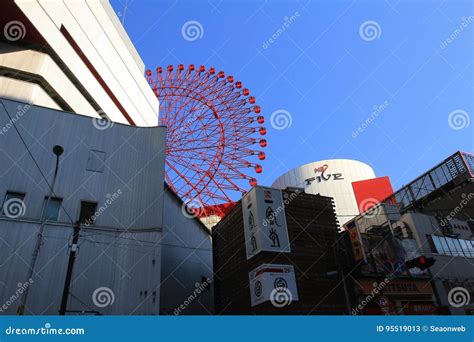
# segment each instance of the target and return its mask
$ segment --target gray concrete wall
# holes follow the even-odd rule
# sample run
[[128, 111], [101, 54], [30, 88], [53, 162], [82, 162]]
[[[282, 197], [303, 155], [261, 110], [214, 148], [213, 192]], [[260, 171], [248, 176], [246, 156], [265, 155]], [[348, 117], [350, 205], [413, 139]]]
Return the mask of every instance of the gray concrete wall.
[[[55, 190], [56, 196], [64, 199], [58, 222], [46, 224], [45, 237], [36, 266], [27, 305], [26, 314], [57, 314], [64, 282], [68, 256], [68, 246], [72, 233], [71, 221], [78, 220], [81, 200], [98, 202], [98, 209], [103, 208], [92, 226], [83, 227], [79, 242], [79, 250], [74, 271], [72, 290], [74, 297], [70, 299], [68, 310], [96, 310], [103, 314], [158, 314], [160, 305], [161, 247], [160, 241], [163, 224], [163, 192], [165, 127], [137, 128], [119, 124], [103, 125], [88, 117], [3, 100], [13, 120], [7, 116], [4, 109], [0, 105], [0, 198], [2, 202], [7, 191], [26, 192], [24, 214], [15, 219], [4, 216], [0, 217], [0, 304], [1, 314], [13, 314], [21, 301], [17, 297], [18, 284], [26, 281], [27, 267], [30, 261], [45, 197], [49, 193], [47, 184], [12, 125], [14, 121], [47, 181], [52, 182], [55, 158], [51, 151], [53, 146], [58, 144], [64, 147]], [[110, 287], [114, 296], [114, 303], [103, 308], [95, 306], [91, 296], [98, 287]], [[103, 158], [103, 162], [94, 160], [98, 153]], [[87, 170], [92, 164], [99, 172]], [[2, 305], [9, 302], [5, 310]]]
[[[211, 237], [206, 227], [197, 219], [183, 214], [183, 202], [177, 198], [169, 189], [165, 191], [164, 204], [164, 219], [162, 243], [162, 275], [161, 302], [163, 314], [183, 315], [196, 314], [204, 315], [213, 313], [213, 281], [212, 244]], [[203, 277], [211, 280], [206, 287], [200, 286]]]

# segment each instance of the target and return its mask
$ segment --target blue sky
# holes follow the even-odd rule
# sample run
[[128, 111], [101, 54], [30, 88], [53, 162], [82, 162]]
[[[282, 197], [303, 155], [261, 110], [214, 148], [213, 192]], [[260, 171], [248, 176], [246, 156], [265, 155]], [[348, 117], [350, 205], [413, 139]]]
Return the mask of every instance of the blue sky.
[[[252, 91], [266, 118], [267, 136], [267, 160], [263, 162], [264, 172], [257, 178], [260, 184], [269, 185], [282, 173], [302, 164], [323, 159], [348, 158], [360, 160], [371, 165], [378, 176], [390, 176], [394, 188], [398, 189], [457, 150], [474, 151], [474, 87], [473, 79], [474, 45], [474, 2], [457, 0], [447, 1], [289, 1], [228, 0], [224, 1], [154, 1], [128, 0], [125, 27], [148, 69], [173, 64], [204, 64], [233, 75]], [[203, 29], [201, 38], [190, 42], [182, 37], [182, 26], [190, 20], [199, 22]], [[279, 110], [286, 111], [291, 118], [291, 126], [276, 130], [270, 123], [271, 114]], [[112, 4], [119, 16], [123, 16], [125, 0], [111, 0]]]

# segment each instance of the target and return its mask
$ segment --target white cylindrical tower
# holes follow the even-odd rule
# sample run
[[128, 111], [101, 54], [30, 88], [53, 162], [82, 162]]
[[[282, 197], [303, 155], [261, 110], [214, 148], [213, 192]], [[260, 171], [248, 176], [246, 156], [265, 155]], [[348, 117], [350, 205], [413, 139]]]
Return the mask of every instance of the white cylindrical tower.
[[288, 187], [294, 187], [303, 188], [306, 193], [334, 197], [335, 209], [340, 227], [359, 213], [358, 207], [352, 186], [352, 182], [375, 178], [375, 174], [372, 168], [368, 165], [359, 161], [347, 159], [332, 159], [330, 160], [323, 160], [303, 165], [287, 172], [276, 179], [272, 185], [272, 187], [284, 189]]

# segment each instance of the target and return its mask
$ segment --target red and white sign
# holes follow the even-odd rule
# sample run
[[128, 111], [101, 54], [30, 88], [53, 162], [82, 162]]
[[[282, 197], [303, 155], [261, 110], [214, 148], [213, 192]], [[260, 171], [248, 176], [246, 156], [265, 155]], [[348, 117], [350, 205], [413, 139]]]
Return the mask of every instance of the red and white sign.
[[284, 291], [287, 296], [289, 302], [299, 300], [296, 284], [296, 280], [293, 265], [269, 264], [263, 264], [256, 268], [249, 273], [249, 284], [251, 299], [251, 303], [252, 307], [267, 301], [271, 300], [272, 292], [275, 293], [275, 290]]

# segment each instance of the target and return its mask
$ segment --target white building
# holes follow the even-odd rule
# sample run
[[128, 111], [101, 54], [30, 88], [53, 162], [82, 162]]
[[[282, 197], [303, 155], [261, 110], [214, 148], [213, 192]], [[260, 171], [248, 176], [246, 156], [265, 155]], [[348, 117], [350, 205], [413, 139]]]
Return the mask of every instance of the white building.
[[[15, 314], [20, 302], [17, 283], [26, 284], [28, 269], [43, 216], [47, 217], [41, 247], [26, 302], [25, 314], [57, 314], [66, 274], [73, 222], [82, 221], [78, 253], [74, 266], [71, 289], [67, 309], [105, 314], [174, 314], [179, 307], [179, 314], [212, 313], [212, 286], [205, 286], [205, 291], [196, 291], [197, 285], [212, 280], [212, 251], [210, 233], [199, 220], [183, 214], [183, 202], [164, 184], [164, 169], [166, 128], [158, 125], [159, 102], [143, 76], [145, 67], [109, 3], [101, 0], [67, 1], [36, 0], [16, 0], [2, 3], [0, 57], [0, 216], [0, 314]], [[49, 193], [56, 159], [51, 148], [56, 145], [64, 147], [53, 197], [47, 208], [45, 199]], [[114, 300], [109, 306], [97, 306], [94, 300], [94, 291], [104, 287], [110, 289]], [[20, 204], [20, 216], [9, 214], [6, 203]], [[83, 224], [91, 215], [95, 218], [88, 224]]]
[[330, 160], [323, 160], [306, 164], [291, 170], [280, 176], [273, 182], [272, 187], [283, 189], [288, 187], [303, 188], [305, 192], [312, 194], [319, 194], [326, 196], [333, 197], [335, 205], [336, 213], [340, 226], [359, 214], [359, 210], [352, 185], [353, 182], [375, 178], [375, 174], [372, 168], [368, 165], [359, 161], [347, 159], [332, 159]]
[[145, 66], [123, 28], [108, 1], [92, 0], [76, 1], [24, 0], [2, 2], [2, 12], [6, 14], [0, 20], [4, 43], [0, 47], [0, 96], [51, 108], [70, 111], [93, 117], [104, 117], [116, 122], [139, 126], [156, 126], [158, 122], [158, 113], [159, 103], [143, 76]]

